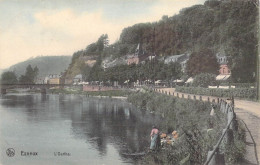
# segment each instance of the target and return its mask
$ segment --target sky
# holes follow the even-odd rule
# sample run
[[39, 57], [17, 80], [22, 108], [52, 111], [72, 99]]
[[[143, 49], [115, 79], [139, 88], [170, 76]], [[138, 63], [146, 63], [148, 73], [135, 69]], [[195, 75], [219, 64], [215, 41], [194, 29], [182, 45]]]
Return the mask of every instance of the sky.
[[103, 34], [108, 34], [109, 39], [111, 44], [119, 39], [120, 34], [123, 28], [142, 22], [152, 22], [159, 21], [163, 15], [173, 16], [179, 12], [183, 8], [189, 7], [196, 4], [203, 4], [205, 0], [0, 0], [0, 69], [5, 69], [16, 63], [24, 61], [30, 58], [38, 56], [65, 55], [70, 55], [79, 50], [85, 49], [87, 45], [94, 42]]

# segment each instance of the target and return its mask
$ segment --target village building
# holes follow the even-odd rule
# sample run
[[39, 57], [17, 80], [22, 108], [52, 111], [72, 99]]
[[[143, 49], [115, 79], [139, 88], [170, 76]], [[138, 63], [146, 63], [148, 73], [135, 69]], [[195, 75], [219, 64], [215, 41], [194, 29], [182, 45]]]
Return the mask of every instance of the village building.
[[44, 84], [60, 84], [60, 79], [61, 75], [55, 74], [51, 74], [47, 76], [44, 78]]
[[114, 59], [112, 57], [109, 57], [105, 58], [102, 62], [102, 64], [101, 64], [105, 71], [108, 67], [109, 68], [114, 67], [118, 65], [123, 65], [127, 64], [127, 61], [125, 57], [122, 57]]
[[73, 82], [73, 80], [68, 78], [65, 78], [64, 84], [72, 84]]
[[44, 84], [44, 78], [42, 77], [38, 78], [37, 78], [35, 83], [38, 84]]
[[127, 63], [128, 65], [135, 64], [136, 64], [136, 65], [141, 63], [144, 64], [146, 60], [151, 60], [155, 58], [156, 56], [155, 54], [151, 54], [145, 53], [142, 49], [141, 45], [139, 43], [136, 49], [134, 54], [127, 55]]
[[73, 83], [77, 83], [82, 82], [83, 78], [82, 74], [80, 74], [76, 75], [73, 79]]
[[227, 56], [223, 53], [217, 53], [216, 56], [218, 62], [220, 66], [219, 67], [219, 74], [216, 78], [216, 80], [226, 80], [230, 77], [231, 73], [231, 72], [227, 64], [228, 64], [228, 60]]
[[48, 84], [49, 80], [49, 77], [47, 75], [44, 79], [44, 84]]
[[185, 71], [187, 62], [190, 56], [190, 54], [186, 53], [179, 55], [174, 55], [168, 56], [164, 58], [164, 62], [165, 64], [169, 64], [173, 62], [173, 63], [175, 62], [180, 64], [181, 65], [181, 69], [184, 73]]

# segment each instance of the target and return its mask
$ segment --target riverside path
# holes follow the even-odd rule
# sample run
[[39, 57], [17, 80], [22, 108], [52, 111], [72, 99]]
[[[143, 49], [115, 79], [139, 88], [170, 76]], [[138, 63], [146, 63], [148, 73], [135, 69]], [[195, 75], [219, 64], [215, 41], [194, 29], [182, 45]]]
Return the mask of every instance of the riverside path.
[[[235, 105], [235, 111], [240, 121], [244, 124], [246, 131], [246, 152], [245, 156], [244, 161], [241, 165], [259, 165], [258, 157], [259, 159], [260, 157], [260, 103], [256, 102], [243, 100], [239, 99], [235, 99], [234, 101]], [[160, 91], [162, 93], [168, 94], [172, 95], [176, 97], [184, 98], [189, 99], [187, 98], [194, 99], [200, 99], [204, 101], [217, 101], [218, 97], [206, 96], [205, 96], [190, 94], [178, 92], [175, 91], [175, 88], [157, 88], [156, 92]], [[220, 99], [228, 99], [226, 98], [218, 98]]]

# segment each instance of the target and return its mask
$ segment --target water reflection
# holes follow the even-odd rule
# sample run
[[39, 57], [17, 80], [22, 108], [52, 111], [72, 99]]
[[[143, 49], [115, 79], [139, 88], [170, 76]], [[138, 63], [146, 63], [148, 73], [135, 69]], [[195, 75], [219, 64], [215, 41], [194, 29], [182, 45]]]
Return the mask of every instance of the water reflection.
[[[92, 146], [84, 149], [86, 153], [92, 150], [98, 151], [98, 156], [92, 159], [101, 159], [109, 154], [109, 146], [113, 146], [117, 150], [117, 154], [113, 154], [113, 159], [121, 160], [123, 162], [127, 162], [132, 158], [126, 157], [124, 153], [129, 153], [142, 152], [147, 150], [149, 146], [149, 135], [152, 124], [158, 122], [159, 118], [136, 109], [125, 101], [106, 98], [87, 98], [83, 96], [61, 95], [19, 94], [21, 95], [6, 95], [0, 99], [0, 104], [2, 105], [2, 109], [21, 114], [20, 117], [24, 117], [31, 124], [37, 124], [38, 130], [45, 130], [40, 127], [46, 127], [46, 125], [50, 125], [54, 130], [58, 128], [60, 131], [53, 131], [52, 134], [57, 134], [61, 131], [66, 132], [68, 125], [63, 123], [70, 123], [69, 134], [64, 136], [71, 138], [66, 139], [66, 145], [76, 149], [86, 145]], [[71, 144], [73, 144], [72, 140], [76, 140], [81, 145], [77, 146]], [[52, 135], [55, 137], [60, 135]]]

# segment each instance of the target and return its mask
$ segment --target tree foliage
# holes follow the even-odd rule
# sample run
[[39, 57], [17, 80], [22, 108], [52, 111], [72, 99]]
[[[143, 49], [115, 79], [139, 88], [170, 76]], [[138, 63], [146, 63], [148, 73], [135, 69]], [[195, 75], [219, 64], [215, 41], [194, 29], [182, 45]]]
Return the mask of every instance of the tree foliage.
[[39, 71], [38, 67], [36, 65], [33, 69], [30, 64], [29, 64], [26, 69], [25, 75], [21, 75], [19, 78], [19, 83], [24, 84], [34, 84], [38, 75]]
[[2, 73], [1, 78], [1, 84], [17, 84], [18, 80], [17, 81], [17, 77], [15, 73], [16, 72], [11, 71], [7, 71], [7, 72]]
[[191, 85], [198, 87], [203, 87], [207, 88], [209, 86], [215, 86], [217, 84], [216, 79], [216, 75], [214, 74], [206, 73], [203, 73], [196, 75], [194, 78], [193, 84]]
[[[230, 1], [207, 0], [203, 5], [195, 5], [188, 8], [182, 9], [178, 15], [170, 16], [163, 16], [161, 20], [151, 23], [140, 23], [123, 29], [118, 41], [108, 47], [104, 47], [107, 36], [103, 35], [99, 38], [97, 42], [91, 44], [84, 50], [75, 53], [75, 58], [79, 58], [79, 56], [92, 55], [110, 56], [111, 55], [115, 58], [121, 57], [133, 53], [138, 43], [141, 43], [144, 51], [148, 53], [155, 53], [158, 55], [168, 56], [174, 54], [180, 54], [184, 52], [199, 52], [203, 47], [212, 50], [213, 55], [219, 52], [225, 52], [226, 55], [230, 57], [228, 66], [231, 68], [232, 78], [235, 82], [251, 82], [255, 81], [257, 45], [258, 9], [253, 0], [247, 1], [242, 0]], [[201, 72], [206, 72], [204, 68], [194, 73], [190, 71], [190, 75], [195, 75]], [[200, 62], [204, 65], [205, 56]], [[215, 70], [210, 70], [209, 73], [216, 73]], [[165, 77], [163, 71], [161, 77]]]
[[211, 50], [207, 49], [204, 48], [197, 52], [193, 52], [190, 57], [187, 63], [187, 74], [190, 76], [195, 76], [201, 73], [209, 73], [216, 74], [218, 73], [219, 65], [217, 61], [216, 57]]
[[126, 82], [130, 83], [132, 82], [150, 80], [150, 81], [159, 80], [168, 80], [169, 82], [173, 80], [178, 79], [182, 76], [181, 66], [177, 63], [173, 63], [165, 64], [156, 60], [152, 60], [152, 61], [147, 60], [146, 62], [147, 63], [135, 65], [137, 64], [125, 65], [119, 65], [103, 70], [100, 65], [98, 61], [92, 68], [86, 65], [86, 66], [82, 68], [81, 72], [85, 81], [100, 81], [109, 82], [118, 81], [121, 85], [125, 83]]
[[102, 34], [97, 41], [97, 42], [91, 44], [87, 46], [87, 47], [84, 53], [86, 55], [92, 55], [101, 54], [101, 52], [105, 49], [103, 48], [108, 47], [109, 43], [108, 36], [107, 34]]

